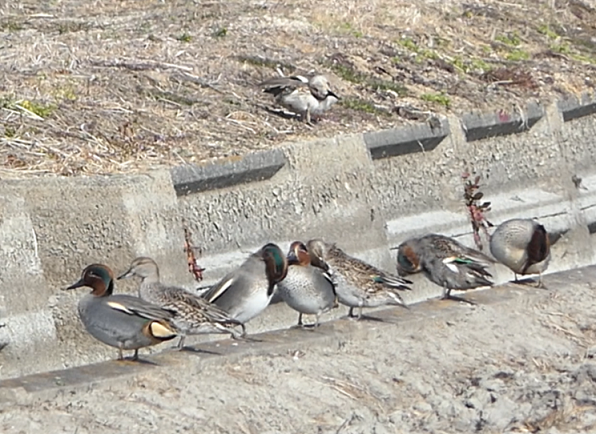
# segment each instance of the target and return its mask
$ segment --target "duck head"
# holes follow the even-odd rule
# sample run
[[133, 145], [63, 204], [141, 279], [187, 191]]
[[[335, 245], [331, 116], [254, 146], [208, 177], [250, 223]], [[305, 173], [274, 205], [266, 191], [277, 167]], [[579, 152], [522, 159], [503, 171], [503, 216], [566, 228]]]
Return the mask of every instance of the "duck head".
[[315, 97], [320, 100], [324, 100], [328, 97], [333, 97], [337, 100], [340, 100], [340, 97], [332, 91], [328, 80], [325, 76], [321, 75], [317, 75], [310, 80], [310, 86]]
[[265, 263], [266, 267], [266, 274], [269, 281], [272, 286], [282, 281], [287, 276], [288, 262], [280, 247], [273, 243], [268, 243], [260, 249], [258, 253]]
[[70, 290], [84, 286], [92, 288], [91, 294], [98, 297], [107, 296], [112, 294], [114, 287], [114, 276], [112, 270], [104, 264], [91, 264], [84, 269], [80, 278], [77, 282], [66, 288], [66, 290]]
[[150, 278], [159, 279], [159, 272], [158, 267], [155, 261], [148, 257], [136, 257], [132, 262], [128, 270], [118, 277], [117, 280], [125, 279], [137, 276], [143, 279]]
[[310, 265], [311, 261], [310, 255], [308, 250], [305, 244], [299, 241], [296, 241], [291, 244], [287, 257], [288, 265], [295, 265], [306, 266]]
[[398, 274], [402, 275], [413, 274], [422, 271], [421, 261], [416, 249], [415, 242], [414, 240], [409, 240], [399, 245], [397, 256], [397, 268]]
[[312, 239], [307, 242], [307, 249], [310, 255], [312, 265], [320, 268], [327, 272], [329, 267], [325, 261], [329, 250], [329, 246], [324, 240], [320, 239]]

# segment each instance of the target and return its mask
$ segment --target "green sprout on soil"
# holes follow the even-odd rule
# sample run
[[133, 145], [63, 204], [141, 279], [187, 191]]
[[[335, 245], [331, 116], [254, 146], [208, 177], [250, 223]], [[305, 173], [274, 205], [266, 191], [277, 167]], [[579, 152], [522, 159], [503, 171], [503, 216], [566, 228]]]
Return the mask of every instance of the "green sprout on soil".
[[392, 81], [382, 80], [377, 80], [372, 78], [366, 79], [366, 84], [371, 88], [378, 90], [385, 90], [385, 91], [389, 90], [394, 92], [398, 94], [398, 96], [404, 96], [408, 93], [406, 87], [401, 84]]
[[429, 93], [421, 95], [421, 99], [425, 101], [430, 102], [436, 103], [442, 105], [447, 108], [449, 108], [451, 102], [449, 96], [448, 96], [443, 93], [435, 94], [437, 93]]
[[516, 47], [520, 45], [521, 44], [521, 40], [518, 35], [516, 31], [512, 34], [508, 35], [497, 35], [494, 39], [504, 44], [512, 47]]
[[538, 25], [537, 31], [541, 34], [545, 35], [546, 36], [550, 39], [556, 39], [560, 36], [559, 35], [551, 29], [549, 25], [544, 24], [539, 26]]
[[16, 131], [13, 127], [7, 126], [5, 126], [4, 131], [4, 136], [8, 138], [12, 138], [16, 136]]
[[395, 92], [400, 96], [403, 96], [407, 94], [407, 89], [401, 84], [391, 81], [376, 79], [366, 74], [357, 71], [351, 67], [340, 63], [335, 63], [328, 66], [341, 78], [346, 81], [358, 84], [363, 84], [372, 89], [379, 90], [389, 90]]
[[366, 79], [366, 75], [362, 74], [347, 66], [340, 64], [334, 64], [330, 66], [336, 74], [344, 80], [354, 83], [363, 83]]
[[218, 29], [213, 33], [213, 37], [218, 38], [222, 38], [226, 36], [228, 32], [227, 28], [223, 27]]
[[57, 29], [59, 34], [73, 33], [89, 29], [89, 25], [87, 23], [70, 21], [65, 21], [58, 24]]
[[340, 30], [353, 36], [357, 38], [362, 38], [364, 35], [361, 31], [357, 30], [353, 27], [351, 23], [345, 22], [340, 25]]
[[358, 98], [344, 98], [338, 103], [342, 106], [349, 109], [366, 113], [373, 114], [385, 114], [387, 113], [375, 107], [371, 102]]
[[181, 42], [191, 42], [192, 38], [192, 36], [185, 32], [177, 37], [176, 39]]
[[14, 32], [19, 31], [24, 29], [24, 27], [22, 23], [15, 21], [10, 20], [6, 21], [0, 22], [0, 30], [2, 30], [10, 32]]
[[27, 100], [22, 100], [19, 104], [22, 108], [40, 117], [45, 118], [49, 116], [56, 108], [52, 105], [45, 105]]
[[528, 60], [530, 57], [529, 52], [528, 54], [525, 50], [515, 49], [509, 53], [505, 56], [506, 60], [513, 61], [519, 61]]
[[407, 38], [402, 38], [397, 40], [397, 44], [398, 44], [407, 49], [414, 52], [418, 52], [419, 47], [418, 46], [411, 38], [405, 37]]

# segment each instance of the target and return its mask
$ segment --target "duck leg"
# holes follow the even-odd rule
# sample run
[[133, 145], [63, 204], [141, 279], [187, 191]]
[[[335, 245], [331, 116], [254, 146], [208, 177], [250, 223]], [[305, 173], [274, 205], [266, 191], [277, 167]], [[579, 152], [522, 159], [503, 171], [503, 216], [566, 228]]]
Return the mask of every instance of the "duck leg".
[[451, 295], [451, 289], [444, 288], [442, 299], [448, 299], [461, 302], [467, 303], [472, 305], [476, 305], [476, 303], [472, 301], [466, 299], [462, 297]]
[[316, 315], [316, 318], [315, 323], [313, 327], [316, 328], [320, 326], [320, 318], [321, 314], [319, 311]]
[[177, 345], [177, 349], [180, 351], [184, 349], [184, 344], [186, 336], [181, 334], [180, 339]]
[[542, 273], [539, 273], [538, 283], [537, 283], [536, 287], [538, 288], [545, 289], [549, 289], [544, 285], [543, 281], [543, 278]]
[[136, 361], [138, 361], [138, 351], [140, 350], [136, 349], [134, 350], [134, 354], [131, 360]]
[[302, 318], [302, 313], [300, 312], [299, 314], [297, 326], [299, 327], [303, 327], [304, 323], [303, 325]]
[[118, 360], [122, 360], [124, 359], [123, 354], [123, 344], [121, 343], [119, 343], [119, 345], [118, 349], [119, 353]]

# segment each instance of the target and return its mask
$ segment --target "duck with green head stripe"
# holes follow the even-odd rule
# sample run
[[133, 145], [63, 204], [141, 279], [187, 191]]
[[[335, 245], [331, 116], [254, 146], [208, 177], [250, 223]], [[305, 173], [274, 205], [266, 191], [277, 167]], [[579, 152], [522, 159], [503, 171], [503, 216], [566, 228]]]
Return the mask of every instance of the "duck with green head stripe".
[[495, 262], [492, 258], [476, 250], [467, 247], [451, 238], [437, 234], [430, 234], [422, 237], [409, 239], [398, 246], [397, 265], [398, 272], [403, 275], [423, 272], [430, 281], [442, 287], [444, 291], [442, 298], [463, 301], [471, 304], [475, 304], [465, 299], [451, 295], [451, 290], [467, 290], [485, 286], [492, 286], [493, 282], [488, 279], [493, 276], [487, 271], [487, 266]]
[[92, 291], [81, 298], [78, 305], [79, 315], [87, 331], [95, 338], [107, 345], [118, 348], [119, 352], [119, 360], [123, 360], [123, 350], [134, 350], [133, 360], [138, 359], [138, 349], [148, 347], [174, 338], [178, 335], [171, 322], [174, 314], [137, 297], [123, 294], [113, 295], [114, 283], [114, 276], [112, 270], [103, 264], [92, 264], [84, 269], [80, 280], [65, 289], [69, 290], [81, 287], [91, 287]]
[[202, 297], [227, 312], [230, 317], [242, 323], [246, 323], [264, 311], [269, 304], [273, 295], [276, 284], [280, 282], [286, 277], [288, 266], [286, 257], [276, 244], [268, 243], [255, 253], [251, 254], [241, 266], [228, 274], [220, 281], [204, 293]]

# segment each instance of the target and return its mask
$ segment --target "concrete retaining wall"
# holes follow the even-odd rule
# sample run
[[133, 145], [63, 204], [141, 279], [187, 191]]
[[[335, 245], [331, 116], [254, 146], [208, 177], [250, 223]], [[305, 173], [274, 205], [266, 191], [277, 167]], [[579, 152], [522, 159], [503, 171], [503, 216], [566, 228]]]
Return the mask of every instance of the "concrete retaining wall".
[[[117, 274], [137, 255], [150, 255], [159, 262], [164, 281], [194, 289], [213, 283], [242, 261], [249, 252], [272, 240], [286, 250], [291, 241], [321, 236], [333, 240], [348, 251], [389, 270], [394, 270], [394, 252], [388, 250], [410, 236], [433, 231], [454, 236], [472, 246], [471, 229], [463, 202], [461, 173], [469, 169], [483, 175], [485, 199], [493, 202], [489, 220], [496, 224], [512, 216], [536, 217], [558, 236], [549, 273], [595, 263], [596, 199], [596, 98], [588, 96], [566, 100], [545, 107], [534, 103], [516, 113], [484, 113], [430, 120], [403, 128], [286, 145], [276, 150], [256, 153], [234, 161], [153, 171], [145, 175], [0, 181], [0, 323], [0, 348], [0, 379], [114, 358], [115, 351], [93, 340], [83, 330], [76, 313], [76, 304], [83, 291], [63, 292], [59, 290], [77, 280], [83, 267], [96, 260], [109, 264]], [[248, 331], [255, 332], [293, 325], [298, 315], [279, 302], [269, 307], [265, 314], [249, 323]], [[186, 222], [205, 255], [198, 260], [205, 269], [205, 281], [198, 285], [187, 271], [182, 220]], [[415, 302], [439, 295], [441, 289], [418, 277], [409, 301]], [[118, 292], [134, 292], [137, 282], [118, 282]], [[513, 274], [498, 266], [497, 281], [511, 280]], [[343, 306], [334, 315], [346, 314]]]

